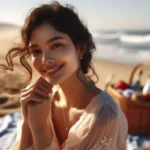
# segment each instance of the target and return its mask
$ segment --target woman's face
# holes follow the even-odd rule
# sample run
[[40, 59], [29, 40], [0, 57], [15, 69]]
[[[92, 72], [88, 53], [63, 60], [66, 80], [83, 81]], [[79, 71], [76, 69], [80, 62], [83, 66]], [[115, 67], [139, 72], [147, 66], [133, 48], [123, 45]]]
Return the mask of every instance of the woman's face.
[[34, 68], [39, 72], [41, 76], [48, 80], [48, 82], [52, 84], [53, 85], [62, 83], [64, 81], [72, 75], [76, 75], [76, 72], [79, 66], [79, 58], [78, 51], [75, 47], [72, 41], [68, 35], [60, 32], [56, 30], [51, 26], [46, 23], [34, 29], [31, 35], [30, 45], [29, 46], [30, 48], [31, 58]]

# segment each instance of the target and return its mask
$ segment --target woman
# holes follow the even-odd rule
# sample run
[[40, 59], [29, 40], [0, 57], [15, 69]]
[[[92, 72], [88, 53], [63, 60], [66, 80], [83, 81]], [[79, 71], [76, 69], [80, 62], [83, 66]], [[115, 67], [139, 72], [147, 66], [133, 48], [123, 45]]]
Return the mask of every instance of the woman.
[[[124, 150], [127, 136], [127, 122], [123, 113], [119, 107], [108, 93], [96, 87], [95, 83], [88, 74], [91, 70], [98, 80], [98, 78], [91, 64], [92, 58], [92, 53], [95, 49], [95, 45], [93, 41], [92, 37], [87, 28], [82, 22], [71, 6], [64, 6], [56, 2], [50, 4], [46, 4], [32, 10], [28, 17], [26, 19], [21, 33], [22, 39], [22, 45], [19, 47], [13, 48], [7, 53], [7, 60], [8, 66], [2, 66], [6, 69], [13, 70], [13, 64], [12, 59], [19, 55], [21, 64], [28, 70], [30, 77], [25, 83], [21, 93], [21, 97], [20, 101], [23, 115], [23, 119], [19, 127], [21, 132], [18, 133], [18, 137], [12, 148], [14, 150], [34, 149], [37, 150], [113, 150]], [[34, 68], [40, 74], [40, 78], [33, 84], [29, 86], [32, 76], [32, 69], [25, 59], [30, 58]]]

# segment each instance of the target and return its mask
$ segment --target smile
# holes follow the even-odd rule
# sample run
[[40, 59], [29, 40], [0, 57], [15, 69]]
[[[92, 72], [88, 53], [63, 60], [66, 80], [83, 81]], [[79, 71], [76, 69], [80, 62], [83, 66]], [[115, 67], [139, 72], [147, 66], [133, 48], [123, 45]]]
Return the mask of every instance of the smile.
[[58, 72], [60, 71], [63, 66], [63, 64], [53, 69], [47, 70], [45, 71], [47, 75], [54, 75]]

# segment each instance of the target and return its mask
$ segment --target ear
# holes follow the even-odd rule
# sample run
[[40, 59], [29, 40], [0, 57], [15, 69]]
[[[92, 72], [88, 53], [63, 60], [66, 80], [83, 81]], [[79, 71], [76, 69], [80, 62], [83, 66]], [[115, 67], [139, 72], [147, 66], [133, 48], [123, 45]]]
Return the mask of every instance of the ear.
[[87, 45], [83, 44], [78, 44], [77, 47], [77, 55], [80, 57], [84, 55], [86, 51], [87, 47]]

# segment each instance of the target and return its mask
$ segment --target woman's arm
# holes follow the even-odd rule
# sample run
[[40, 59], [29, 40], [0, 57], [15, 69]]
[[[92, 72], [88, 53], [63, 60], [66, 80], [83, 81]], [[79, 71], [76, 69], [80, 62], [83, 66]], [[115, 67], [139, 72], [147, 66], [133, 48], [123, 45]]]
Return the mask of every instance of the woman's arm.
[[20, 127], [20, 131], [18, 131], [18, 134], [21, 134], [17, 136], [21, 136], [20, 137], [17, 141], [12, 147], [12, 150], [25, 150], [29, 148], [33, 143], [31, 131], [27, 123], [23, 122], [21, 126]]
[[[45, 132], [45, 130], [42, 131], [42, 133], [38, 134], [40, 130], [38, 129], [45, 129], [45, 126], [48, 124], [50, 108], [51, 107], [52, 91], [53, 93], [52, 88], [53, 86], [48, 83], [44, 78], [40, 77], [34, 84], [29, 86], [22, 90], [20, 102], [21, 104], [23, 116], [23, 120], [24, 122], [22, 126], [22, 132], [18, 135], [22, 135], [17, 139], [19, 139], [17, 144], [15, 144], [17, 148], [17, 150], [25, 150], [30, 147], [29, 146], [33, 145], [31, 149], [32, 149], [36, 146], [38, 149], [40, 146], [40, 149], [46, 145], [51, 141], [49, 137], [50, 135], [50, 130]], [[39, 142], [42, 136], [43, 142]], [[34, 144], [32, 141], [31, 143], [33, 137], [34, 141]], [[40, 134], [41, 137], [39, 137]], [[32, 132], [35, 131], [37, 132]]]
[[37, 131], [32, 131], [33, 138], [33, 142], [34, 144], [33, 143], [35, 150], [41, 150], [50, 149], [51, 145], [51, 137], [50, 128], [49, 127], [45, 127], [41, 129], [40, 129]]

